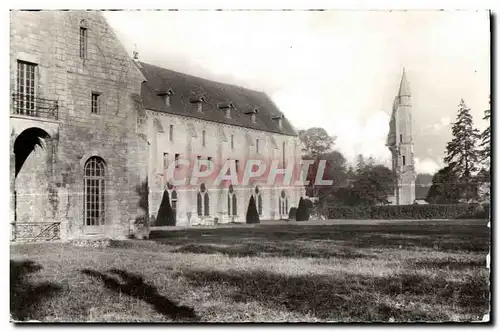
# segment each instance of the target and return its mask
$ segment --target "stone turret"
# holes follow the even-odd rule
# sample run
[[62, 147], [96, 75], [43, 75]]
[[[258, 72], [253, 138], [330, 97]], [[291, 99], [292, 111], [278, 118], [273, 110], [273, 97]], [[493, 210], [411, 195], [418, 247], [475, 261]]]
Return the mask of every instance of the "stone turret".
[[394, 100], [389, 133], [387, 140], [387, 145], [392, 153], [392, 166], [397, 185], [396, 185], [392, 199], [392, 203], [399, 205], [413, 204], [415, 199], [415, 184], [416, 174], [414, 164], [412, 127], [411, 104], [411, 92], [404, 67], [403, 70], [398, 94]]

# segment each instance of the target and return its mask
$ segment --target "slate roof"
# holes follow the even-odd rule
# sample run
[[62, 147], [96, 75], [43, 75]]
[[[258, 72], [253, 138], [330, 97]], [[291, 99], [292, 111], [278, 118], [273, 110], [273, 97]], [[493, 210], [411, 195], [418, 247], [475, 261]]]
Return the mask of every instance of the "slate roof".
[[[285, 117], [282, 121], [282, 126], [280, 130], [277, 121], [272, 119], [283, 114], [265, 93], [256, 91], [233, 85], [213, 81], [189, 75], [142, 62], [140, 62], [139, 68], [147, 80], [142, 84], [141, 95], [145, 109], [185, 116], [232, 125], [269, 132], [297, 136], [296, 131]], [[203, 97], [204, 101], [202, 106], [203, 112], [198, 112], [192, 102], [193, 98]], [[166, 105], [164, 97], [157, 94], [171, 89], [173, 93], [170, 97], [170, 106]], [[226, 118], [225, 110], [220, 108], [221, 105], [228, 105], [230, 102], [234, 107], [230, 113], [231, 118]], [[254, 124], [251, 120], [251, 114], [244, 114], [254, 109], [259, 110]]]

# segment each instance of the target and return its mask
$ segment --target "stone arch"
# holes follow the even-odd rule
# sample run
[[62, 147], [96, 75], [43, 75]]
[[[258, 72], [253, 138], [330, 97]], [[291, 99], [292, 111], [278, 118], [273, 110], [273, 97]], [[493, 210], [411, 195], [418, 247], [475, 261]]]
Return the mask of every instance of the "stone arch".
[[197, 210], [198, 216], [209, 216], [210, 214], [210, 199], [208, 191], [204, 183], [201, 183], [197, 195]]
[[55, 141], [45, 130], [37, 127], [29, 127], [21, 132], [14, 141], [13, 146], [13, 166], [14, 176], [12, 186], [14, 196], [13, 199], [14, 221], [19, 222], [34, 222], [47, 221], [54, 218], [57, 210], [56, 201], [53, 196], [54, 188], [54, 178], [53, 174], [55, 159]]
[[50, 135], [44, 130], [36, 127], [32, 127], [25, 130], [16, 138], [14, 143], [15, 165], [15, 176], [16, 178], [25, 162], [32, 152], [34, 152], [37, 146], [41, 149], [51, 148], [53, 144], [46, 144], [48, 143], [52, 143]]
[[288, 196], [285, 190], [282, 190], [279, 197], [279, 212], [280, 216], [287, 216], [288, 214]]

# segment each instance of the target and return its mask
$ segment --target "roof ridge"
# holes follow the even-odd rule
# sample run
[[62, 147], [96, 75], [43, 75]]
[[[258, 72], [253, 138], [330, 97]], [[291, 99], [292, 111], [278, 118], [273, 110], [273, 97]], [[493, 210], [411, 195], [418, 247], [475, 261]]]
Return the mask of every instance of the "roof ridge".
[[228, 86], [235, 88], [237, 88], [256, 93], [263, 94], [267, 96], [266, 92], [253, 89], [236, 84], [232, 83], [227, 83], [194, 75], [167, 68], [158, 65], [147, 63], [142, 61], [138, 61], [142, 64], [140, 65], [145, 65], [155, 67], [164, 70], [179, 74], [185, 76], [189, 76], [189, 77], [205, 81], [211, 83]]

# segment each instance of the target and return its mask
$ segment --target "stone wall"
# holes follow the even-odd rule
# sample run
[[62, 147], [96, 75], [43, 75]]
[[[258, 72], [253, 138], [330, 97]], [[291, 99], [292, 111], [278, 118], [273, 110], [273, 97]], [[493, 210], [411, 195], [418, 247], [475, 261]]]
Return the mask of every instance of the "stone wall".
[[[288, 198], [288, 209], [297, 205], [300, 197], [304, 195], [304, 188], [297, 186], [270, 185], [250, 181], [248, 185], [234, 186], [237, 199], [237, 218], [231, 218], [228, 214], [227, 199], [228, 193], [227, 186], [212, 186], [211, 183], [219, 172], [217, 167], [221, 165], [227, 160], [239, 160], [241, 171], [245, 166], [245, 162], [250, 159], [264, 160], [269, 168], [271, 161], [275, 159], [280, 161], [279, 168], [283, 159], [283, 143], [285, 143], [285, 160], [287, 164], [293, 164], [297, 165], [301, 158], [300, 149], [297, 137], [276, 134], [212, 122], [165, 113], [152, 111], [147, 111], [147, 118], [142, 131], [148, 134], [150, 163], [149, 172], [150, 202], [149, 207], [150, 215], [155, 216], [158, 210], [166, 186], [169, 180], [169, 174], [164, 168], [164, 153], [168, 154], [167, 166], [173, 162], [177, 153], [181, 158], [193, 161], [199, 156], [203, 159], [210, 157], [216, 165], [216, 169], [213, 176], [207, 180], [199, 179], [194, 186], [186, 185], [176, 187], [179, 198], [177, 204], [177, 225], [184, 225], [191, 223], [203, 223], [207, 218], [210, 223], [216, 216], [221, 223], [232, 221], [244, 222], [250, 197], [255, 193], [255, 188], [258, 184], [262, 196], [263, 210], [262, 219], [279, 219], [278, 197], [283, 189], [286, 193]], [[210, 213], [208, 217], [199, 218], [197, 211], [197, 195], [202, 182], [206, 184], [210, 202]], [[203, 132], [205, 132], [205, 145], [203, 145]], [[233, 135], [233, 149], [231, 145], [231, 135]], [[257, 152], [257, 138], [259, 142], [259, 151]], [[173, 135], [169, 133], [173, 128]]]
[[[83, 168], [89, 157], [100, 156], [106, 162], [106, 214], [105, 225], [101, 231], [107, 236], [120, 236], [126, 234], [134, 221], [142, 212], [138, 205], [141, 199], [138, 190], [146, 175], [143, 170], [147, 168], [147, 160], [138, 152], [146, 150], [144, 141], [136, 133], [137, 98], [140, 94], [141, 83], [144, 79], [100, 13], [89, 11], [51, 11], [29, 12], [11, 11], [11, 91], [15, 91], [18, 59], [37, 64], [36, 79], [37, 96], [58, 101], [58, 108], [54, 168], [48, 187], [57, 194], [56, 220], [62, 222], [62, 238], [71, 238], [85, 235], [83, 199]], [[80, 29], [83, 25], [87, 30], [87, 57], [80, 59]], [[91, 114], [91, 96], [92, 92], [99, 93], [99, 114]], [[20, 133], [17, 122], [27, 120], [12, 116], [13, 142]], [[38, 184], [28, 177], [19, 180], [18, 186], [38, 188]], [[32, 125], [40, 128], [41, 121]], [[34, 170], [26, 169], [28, 173]]]

